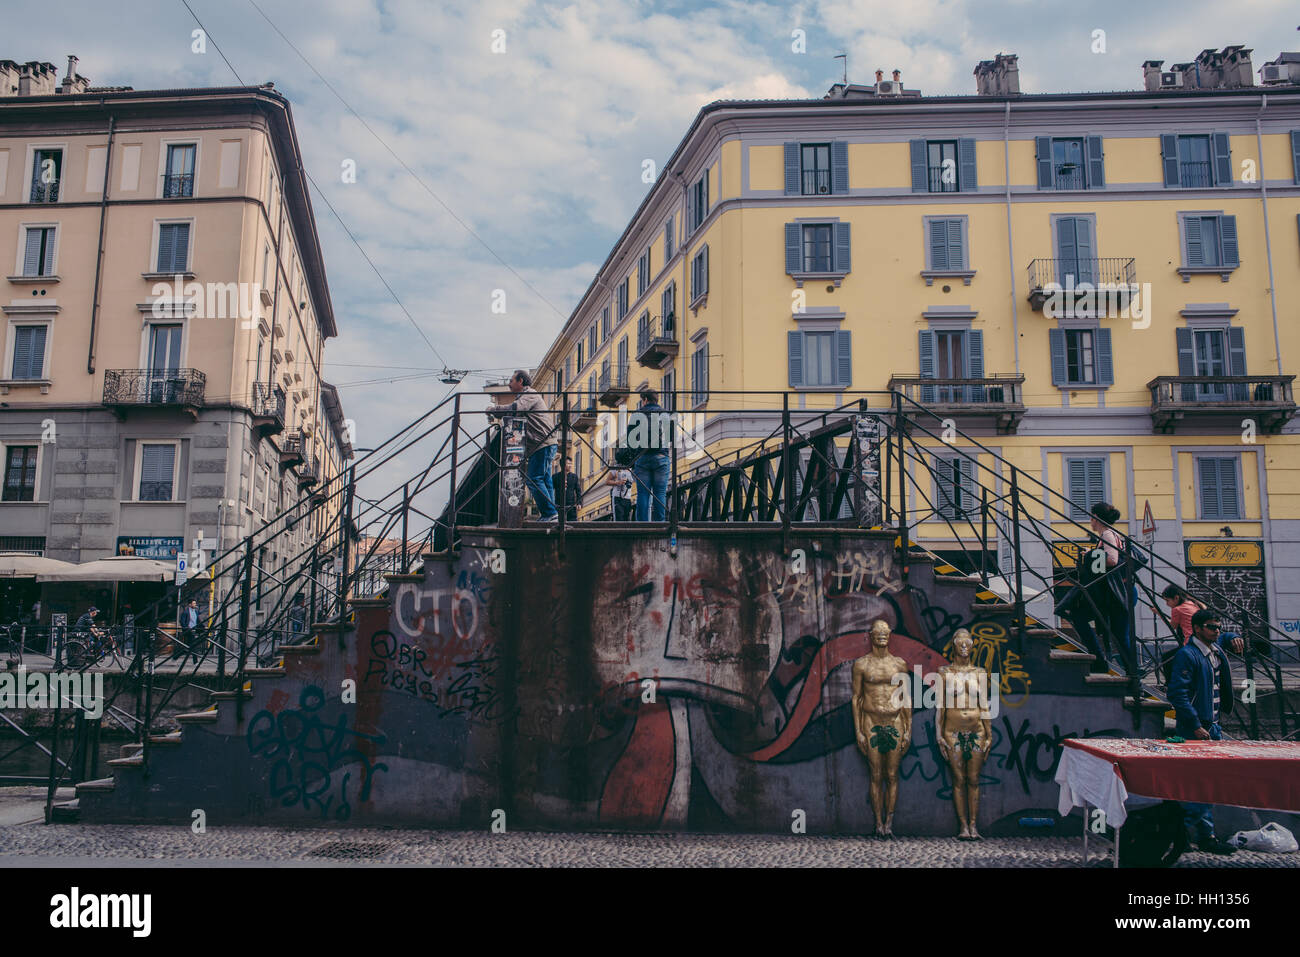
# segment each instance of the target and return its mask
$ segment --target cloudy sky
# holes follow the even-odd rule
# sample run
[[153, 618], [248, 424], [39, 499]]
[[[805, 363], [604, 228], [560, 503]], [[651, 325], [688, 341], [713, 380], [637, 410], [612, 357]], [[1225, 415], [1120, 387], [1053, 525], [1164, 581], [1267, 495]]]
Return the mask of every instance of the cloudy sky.
[[[63, 63], [74, 52], [93, 85], [129, 85], [139, 89], [234, 84], [218, 46], [247, 85], [270, 81], [290, 98], [308, 170], [432, 343], [426, 344], [318, 196], [313, 196], [341, 336], [326, 345], [326, 378], [337, 384], [361, 446], [373, 445], [440, 399], [447, 390], [432, 373], [445, 367], [492, 371], [537, 363], [649, 187], [640, 179], [644, 160], [666, 161], [702, 105], [720, 98], [820, 97], [842, 75], [837, 53], [848, 53], [849, 81], [870, 82], [876, 68], [901, 70], [905, 85], [929, 94], [974, 94], [973, 64], [998, 52], [1018, 52], [1023, 92], [1137, 89], [1143, 59], [1188, 60], [1202, 49], [1240, 42], [1254, 49], [1257, 66], [1284, 49], [1300, 49], [1300, 13], [1285, 0], [1045, 2], [1038, 0], [814, 0], [799, 3], [485, 0], [470, 4], [391, 0], [187, 0], [210, 34], [206, 53], [191, 52], [194, 21], [181, 0], [65, 0], [54, 14], [6, 17], [2, 58]], [[494, 289], [506, 290], [506, 315], [490, 312]], [[791, 50], [796, 28], [806, 34], [806, 53]], [[346, 160], [356, 163], [356, 183], [341, 182]], [[471, 374], [460, 388], [475, 392], [485, 377]], [[504, 31], [505, 52], [492, 52], [494, 31]], [[1105, 53], [1093, 52], [1095, 30], [1104, 30]]]

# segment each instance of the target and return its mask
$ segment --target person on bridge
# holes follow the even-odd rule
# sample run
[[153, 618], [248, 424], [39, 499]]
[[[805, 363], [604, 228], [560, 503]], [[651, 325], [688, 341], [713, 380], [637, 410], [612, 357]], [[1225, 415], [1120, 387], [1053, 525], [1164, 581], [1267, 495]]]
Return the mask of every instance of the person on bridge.
[[638, 451], [631, 467], [637, 486], [636, 517], [637, 522], [653, 521], [658, 522], [665, 521], [671, 446], [673, 434], [670, 414], [659, 405], [657, 392], [651, 388], [642, 391], [638, 411], [629, 416], [628, 445]]
[[[1231, 713], [1233, 706], [1233, 690], [1228, 662], [1222, 647], [1225, 636], [1220, 631], [1220, 615], [1209, 609], [1201, 609], [1192, 616], [1192, 640], [1180, 648], [1175, 655], [1168, 690], [1168, 697], [1175, 710], [1177, 734], [1189, 740], [1221, 740], [1221, 715]], [[1236, 849], [1215, 836], [1211, 805], [1183, 801], [1184, 819], [1190, 841], [1202, 850], [1217, 854], [1232, 854]]]
[[525, 370], [516, 370], [508, 384], [510, 389], [518, 397], [512, 404], [489, 408], [486, 414], [497, 417], [520, 412], [525, 418], [525, 451], [527, 458], [526, 483], [535, 501], [541, 522], [550, 522], [558, 519], [552, 473], [558, 443], [554, 437], [554, 423], [543, 398], [532, 386], [531, 378]]

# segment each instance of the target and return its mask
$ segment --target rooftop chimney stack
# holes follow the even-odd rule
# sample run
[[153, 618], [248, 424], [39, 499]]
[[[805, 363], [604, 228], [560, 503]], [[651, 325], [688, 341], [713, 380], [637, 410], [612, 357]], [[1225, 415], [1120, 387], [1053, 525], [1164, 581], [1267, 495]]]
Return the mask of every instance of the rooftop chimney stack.
[[1018, 56], [1014, 54], [1004, 54], [998, 53], [993, 60], [980, 61], [974, 71], [977, 83], [977, 94], [983, 96], [1016, 95], [1020, 93], [1018, 74]]
[[1142, 64], [1145, 90], [1149, 92], [1155, 92], [1161, 90], [1161, 68], [1163, 64], [1164, 60], [1147, 60]]
[[1161, 60], [1148, 60], [1143, 63], [1144, 88], [1148, 91], [1175, 90], [1212, 90], [1249, 88], [1254, 86], [1254, 72], [1251, 60], [1252, 51], [1241, 45], [1229, 45], [1218, 51], [1211, 49], [1202, 50], [1193, 61], [1172, 64], [1169, 71], [1161, 71]]
[[892, 71], [892, 75], [893, 81], [897, 83], [901, 83], [901, 71], [897, 69]]
[[882, 69], [878, 69], [875, 71], [876, 83], [878, 84], [883, 82], [884, 71]]

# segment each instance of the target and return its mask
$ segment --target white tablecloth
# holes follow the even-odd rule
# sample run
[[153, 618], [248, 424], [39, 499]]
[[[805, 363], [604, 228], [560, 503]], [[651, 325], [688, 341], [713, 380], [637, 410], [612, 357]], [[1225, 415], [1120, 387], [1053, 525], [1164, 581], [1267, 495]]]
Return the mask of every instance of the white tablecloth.
[[1077, 749], [1066, 747], [1062, 752], [1055, 778], [1060, 788], [1058, 811], [1064, 817], [1074, 807], [1082, 807], [1085, 803], [1104, 810], [1107, 826], [1122, 827], [1127, 816], [1125, 802], [1130, 796], [1113, 763], [1106, 759]]

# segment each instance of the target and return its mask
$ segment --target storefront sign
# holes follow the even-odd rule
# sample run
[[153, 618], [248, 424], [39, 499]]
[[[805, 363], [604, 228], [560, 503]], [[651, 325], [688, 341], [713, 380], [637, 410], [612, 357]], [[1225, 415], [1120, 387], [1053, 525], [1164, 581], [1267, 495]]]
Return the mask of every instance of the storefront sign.
[[118, 536], [116, 554], [120, 556], [130, 556], [168, 561], [173, 561], [183, 548], [184, 542], [182, 537]]

